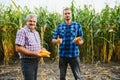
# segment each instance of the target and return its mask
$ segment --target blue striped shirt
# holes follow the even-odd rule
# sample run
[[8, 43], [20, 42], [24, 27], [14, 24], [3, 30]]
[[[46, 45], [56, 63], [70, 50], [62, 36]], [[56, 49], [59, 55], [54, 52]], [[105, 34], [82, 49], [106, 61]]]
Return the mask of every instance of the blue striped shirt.
[[61, 23], [57, 28], [53, 36], [53, 39], [57, 39], [58, 34], [60, 37], [61, 39], [62, 37], [62, 43], [60, 44], [59, 51], [59, 56], [64, 57], [70, 58], [79, 56], [80, 50], [79, 52], [78, 44], [73, 43], [74, 38], [78, 37], [80, 37], [78, 36], [83, 37], [83, 34], [81, 25], [76, 22], [73, 22], [69, 25], [68, 25], [64, 22], [65, 23]]

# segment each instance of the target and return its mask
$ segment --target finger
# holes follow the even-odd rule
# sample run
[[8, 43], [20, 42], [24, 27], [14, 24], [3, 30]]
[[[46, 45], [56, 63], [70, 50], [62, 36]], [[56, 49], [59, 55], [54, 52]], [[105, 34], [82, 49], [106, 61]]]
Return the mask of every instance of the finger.
[[59, 34], [57, 38], [60, 39]]

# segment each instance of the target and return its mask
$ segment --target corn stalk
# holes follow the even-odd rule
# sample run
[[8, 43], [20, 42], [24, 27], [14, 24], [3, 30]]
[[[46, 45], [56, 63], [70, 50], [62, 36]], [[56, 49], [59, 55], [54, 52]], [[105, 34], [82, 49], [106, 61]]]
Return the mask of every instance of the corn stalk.
[[[45, 34], [47, 24], [45, 24], [42, 28], [41, 26], [41, 30], [40, 28], [41, 32], [40, 34], [41, 38], [41, 46], [44, 46], [44, 32]], [[44, 63], [45, 64], [43, 57], [41, 57], [40, 61], [41, 67]]]
[[[117, 4], [114, 8], [110, 8], [107, 4], [106, 7], [99, 13], [95, 13], [95, 10], [91, 10], [90, 6], [84, 5], [84, 9], [80, 9], [80, 7], [76, 8], [74, 4], [74, 1], [76, 0], [73, 0], [71, 4], [71, 8], [73, 13], [73, 20], [80, 23], [82, 26], [83, 31], [84, 35], [84, 41], [85, 41], [83, 45], [79, 46], [80, 48], [80, 58], [85, 62], [92, 62], [92, 63], [97, 60], [101, 60], [101, 61], [110, 63], [111, 60], [114, 60], [119, 61], [120, 59], [120, 46], [119, 48], [120, 40], [120, 5], [117, 6]], [[14, 47], [14, 41], [17, 30], [22, 27], [25, 23], [25, 19], [26, 15], [30, 13], [34, 13], [38, 15], [37, 29], [43, 37], [42, 41], [42, 45], [49, 50], [52, 54], [50, 59], [56, 59], [56, 55], [58, 55], [58, 46], [53, 44], [52, 44], [51, 40], [56, 27], [63, 21], [62, 16], [58, 13], [55, 12], [53, 13], [48, 12], [47, 10], [41, 7], [37, 8], [36, 9], [35, 7], [33, 12], [26, 6], [22, 9], [20, 6], [15, 4], [14, 0], [10, 0], [12, 1], [12, 5], [6, 6], [0, 5], [0, 48], [0, 59], [2, 56], [4, 52], [4, 58], [6, 54], [7, 56], [8, 50], [13, 56], [15, 52], [13, 47], [13, 50], [12, 51], [12, 43]], [[41, 26], [44, 27], [46, 23], [47, 25], [47, 27], [45, 33], [43, 34], [41, 30], [42, 30]], [[110, 29], [112, 29], [116, 32], [109, 32]], [[9, 60], [11, 59], [9, 59], [5, 61], [5, 65]], [[93, 19], [94, 15], [96, 17]], [[11, 48], [8, 48], [8, 46], [11, 47]], [[6, 37], [10, 36], [9, 37], [9, 38]], [[115, 42], [115, 46], [114, 44]], [[114, 52], [114, 56], [113, 54]]]

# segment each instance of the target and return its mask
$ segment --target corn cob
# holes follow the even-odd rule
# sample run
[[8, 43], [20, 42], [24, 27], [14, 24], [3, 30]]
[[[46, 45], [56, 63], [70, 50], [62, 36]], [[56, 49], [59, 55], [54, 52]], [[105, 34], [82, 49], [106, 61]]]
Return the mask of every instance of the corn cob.
[[42, 50], [40, 51], [41, 57], [50, 57], [50, 53], [51, 54], [49, 51], [45, 50]]
[[81, 37], [77, 37], [76, 36], [75, 41], [78, 41], [79, 39], [79, 41], [83, 39]]

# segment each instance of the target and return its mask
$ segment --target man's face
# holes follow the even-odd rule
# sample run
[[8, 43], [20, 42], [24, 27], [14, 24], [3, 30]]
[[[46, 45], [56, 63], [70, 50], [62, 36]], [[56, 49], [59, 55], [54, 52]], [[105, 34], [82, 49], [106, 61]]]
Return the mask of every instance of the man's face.
[[71, 10], [64, 10], [63, 12], [63, 16], [66, 21], [70, 20], [71, 18], [72, 20], [72, 15]]
[[26, 23], [30, 30], [34, 30], [36, 26], [36, 22], [37, 22], [36, 18], [29, 18]]

